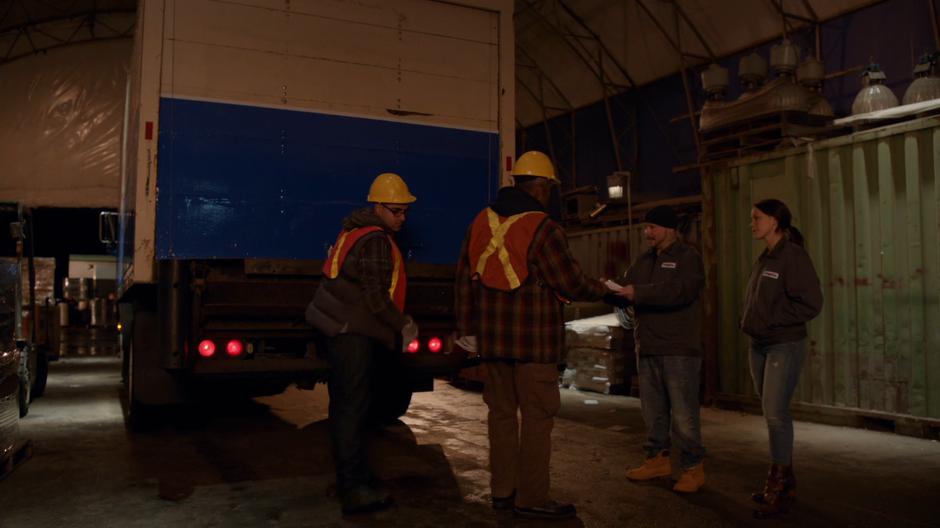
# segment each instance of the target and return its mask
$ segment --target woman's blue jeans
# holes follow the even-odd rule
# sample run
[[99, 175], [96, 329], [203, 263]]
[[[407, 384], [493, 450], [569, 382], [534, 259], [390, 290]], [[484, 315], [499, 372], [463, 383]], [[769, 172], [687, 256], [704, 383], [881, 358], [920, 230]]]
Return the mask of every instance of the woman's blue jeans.
[[763, 413], [767, 423], [772, 464], [791, 465], [793, 448], [793, 421], [789, 411], [790, 403], [798, 381], [806, 353], [806, 338], [799, 341], [763, 346], [759, 346], [752, 343], [750, 349], [750, 369], [756, 391], [761, 400]]

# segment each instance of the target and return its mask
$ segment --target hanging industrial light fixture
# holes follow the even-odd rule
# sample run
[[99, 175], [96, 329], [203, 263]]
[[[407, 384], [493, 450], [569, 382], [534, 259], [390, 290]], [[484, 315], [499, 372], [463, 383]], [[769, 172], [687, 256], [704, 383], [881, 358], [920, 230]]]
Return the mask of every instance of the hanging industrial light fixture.
[[833, 117], [834, 113], [830, 104], [822, 93], [823, 82], [825, 78], [824, 64], [819, 60], [815, 58], [809, 58], [800, 64], [797, 70], [797, 77], [799, 84], [805, 87], [811, 94], [808, 100], [808, 114], [829, 117]]
[[898, 106], [898, 99], [890, 88], [885, 85], [886, 77], [880, 67], [877, 63], [872, 63], [862, 72], [862, 88], [855, 98], [852, 107], [852, 114], [862, 114], [890, 108]]
[[792, 77], [799, 63], [799, 50], [789, 39], [784, 39], [781, 43], [772, 47], [770, 53], [770, 66], [778, 77]]
[[909, 86], [904, 95], [902, 100], [904, 105], [911, 104], [940, 98], [940, 77], [937, 72], [937, 66], [938, 52], [924, 53], [913, 71], [914, 80]]
[[750, 92], [755, 90], [761, 86], [767, 78], [768, 70], [767, 61], [755, 52], [741, 58], [739, 62], [738, 71], [738, 79], [745, 92]]
[[729, 74], [727, 69], [715, 63], [713, 63], [701, 73], [701, 80], [703, 88], [708, 94], [709, 101], [719, 101], [724, 100], [726, 91], [729, 85]]

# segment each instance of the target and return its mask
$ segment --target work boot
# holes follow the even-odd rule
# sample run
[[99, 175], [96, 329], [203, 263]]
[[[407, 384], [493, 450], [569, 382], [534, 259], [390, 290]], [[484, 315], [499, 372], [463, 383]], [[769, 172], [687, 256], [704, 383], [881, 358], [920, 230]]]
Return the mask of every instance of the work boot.
[[628, 469], [626, 475], [628, 479], [636, 481], [645, 481], [660, 477], [670, 476], [672, 473], [671, 463], [668, 451], [662, 451], [651, 458], [647, 458], [642, 465], [636, 468]]
[[[791, 464], [784, 486], [784, 490], [792, 502], [795, 498], [796, 484], [795, 474]], [[764, 492], [762, 489], [761, 491], [752, 493], [750, 498], [757, 503], [762, 503], [764, 499]]]
[[773, 464], [770, 469], [760, 502], [757, 508], [753, 510], [753, 516], [758, 519], [762, 519], [771, 518], [787, 512], [793, 499], [785, 489], [787, 480], [791, 473], [790, 466], [785, 466]]
[[550, 500], [542, 506], [532, 507], [524, 507], [514, 506], [513, 511], [515, 516], [524, 518], [535, 519], [555, 520], [573, 518], [576, 514], [576, 509], [574, 505], [569, 503], [560, 503]]
[[703, 463], [699, 464], [683, 471], [678, 481], [674, 486], [672, 490], [683, 493], [693, 493], [699, 490], [705, 483], [705, 475]]
[[391, 507], [393, 503], [393, 499], [386, 491], [380, 490], [368, 485], [362, 485], [351, 488], [341, 494], [342, 513], [345, 515], [352, 515], [370, 513], [380, 511]]
[[514, 490], [509, 496], [501, 497], [491, 496], [492, 508], [495, 510], [508, 510], [513, 508], [514, 504], [515, 494]]

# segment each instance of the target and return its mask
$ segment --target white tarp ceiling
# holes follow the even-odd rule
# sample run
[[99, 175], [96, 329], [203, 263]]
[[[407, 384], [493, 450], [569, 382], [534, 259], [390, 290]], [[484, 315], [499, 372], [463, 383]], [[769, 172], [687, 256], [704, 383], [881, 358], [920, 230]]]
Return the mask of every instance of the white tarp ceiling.
[[137, 0], [0, 0], [0, 65], [50, 50], [83, 42], [118, 39], [125, 39], [132, 36]]
[[[803, 19], [823, 21], [877, 2], [877, 0], [516, 0], [516, 116], [519, 123], [529, 125], [543, 120], [541, 97], [551, 117], [571, 108], [579, 108], [603, 99], [602, 83], [598, 80], [596, 63], [600, 55], [604, 71], [608, 75], [609, 93], [617, 93], [631, 84], [620, 69], [618, 63], [634, 83], [641, 85], [677, 72], [681, 68], [675, 43], [686, 53], [697, 57], [687, 57], [687, 65], [704, 64], [712, 56], [720, 58], [781, 36], [783, 31], [783, 18], [779, 9]], [[798, 29], [809, 23], [792, 17], [787, 21]], [[603, 43], [609, 54], [601, 50], [598, 41]]]
[[[603, 99], [603, 87], [596, 74], [598, 56], [608, 77], [608, 93], [618, 93], [631, 85], [623, 72], [636, 84], [641, 85], [677, 72], [680, 68], [676, 45], [689, 55], [687, 65], [704, 64], [710, 56], [723, 57], [782, 35], [783, 24], [780, 9], [807, 20], [815, 18], [824, 21], [880, 0], [515, 0], [517, 62], [516, 117], [519, 124], [529, 125], [543, 120], [543, 103], [550, 117]], [[33, 53], [38, 49], [58, 47], [68, 39], [81, 40], [125, 36], [132, 26], [136, 0], [0, 0], [0, 62]], [[798, 27], [807, 23], [791, 17], [790, 23]], [[601, 52], [600, 41], [609, 53]]]

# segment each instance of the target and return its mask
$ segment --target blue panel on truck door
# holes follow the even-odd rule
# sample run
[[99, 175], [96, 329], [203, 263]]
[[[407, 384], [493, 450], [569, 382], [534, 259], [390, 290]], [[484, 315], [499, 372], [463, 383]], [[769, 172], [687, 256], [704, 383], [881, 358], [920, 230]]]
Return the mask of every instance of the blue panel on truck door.
[[418, 262], [447, 263], [456, 261], [466, 227], [497, 190], [499, 175], [499, 141], [496, 133], [404, 123], [365, 118], [162, 97], [160, 113], [157, 225], [157, 255], [159, 259], [202, 258], [277, 258], [322, 259], [338, 233], [342, 217], [364, 204], [371, 180], [381, 172], [399, 172], [419, 200], [412, 207], [400, 244]]

